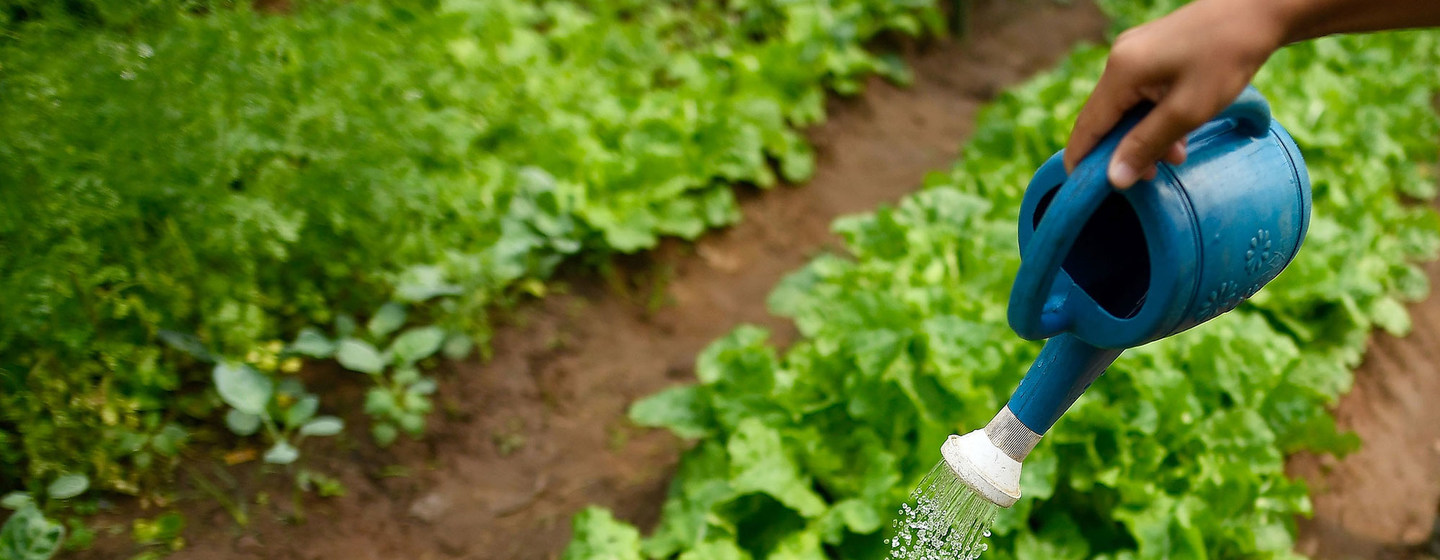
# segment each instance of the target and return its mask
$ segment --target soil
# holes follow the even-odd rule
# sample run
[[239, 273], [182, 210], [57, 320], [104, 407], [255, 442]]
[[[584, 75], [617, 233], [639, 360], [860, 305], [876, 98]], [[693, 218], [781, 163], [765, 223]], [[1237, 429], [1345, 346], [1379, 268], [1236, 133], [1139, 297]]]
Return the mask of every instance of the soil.
[[[1440, 500], [1440, 393], [1440, 298], [1432, 297], [1423, 303], [1410, 306], [1414, 328], [1404, 339], [1378, 332], [1372, 339], [1363, 365], [1357, 370], [1354, 387], [1340, 402], [1334, 411], [1340, 427], [1356, 432], [1363, 442], [1360, 450], [1340, 460], [1304, 454], [1291, 458], [1289, 473], [1305, 478], [1312, 488], [1315, 518], [1301, 521], [1297, 550], [1324, 559], [1375, 558], [1440, 558], [1440, 528], [1435, 517]], [[1433, 285], [1440, 281], [1440, 263], [1426, 266]]]
[[[337, 441], [307, 441], [302, 458], [311, 469], [337, 476], [348, 492], [327, 500], [293, 492], [289, 475], [258, 468], [254, 461], [226, 467], [218, 455], [188, 459], [173, 503], [165, 509], [127, 502], [101, 517], [96, 546], [74, 559], [123, 558], [135, 553], [126, 520], [178, 509], [188, 522], [178, 559], [556, 559], [570, 537], [569, 518], [587, 504], [601, 505], [645, 529], [654, 525], [682, 444], [665, 432], [639, 429], [626, 422], [625, 410], [633, 400], [693, 379], [693, 359], [706, 344], [744, 322], [766, 326], [781, 345], [794, 339], [793, 326], [766, 313], [764, 299], [779, 279], [838, 242], [828, 229], [834, 218], [897, 200], [920, 185], [925, 174], [951, 166], [980, 106], [999, 91], [1057, 62], [1077, 41], [1100, 39], [1107, 22], [1089, 1], [1066, 5], [1044, 0], [978, 1], [967, 40], [905, 47], [916, 81], [905, 89], [874, 79], [858, 98], [831, 101], [829, 121], [809, 131], [818, 155], [816, 176], [804, 185], [742, 192], [743, 221], [692, 243], [668, 241], [655, 251], [620, 261], [611, 274], [572, 270], [546, 298], [523, 305], [497, 329], [493, 357], [442, 366], [437, 407], [425, 442], [404, 440], [386, 451], [375, 448], [359, 428]], [[1360, 433], [1367, 445], [1345, 460], [1297, 456], [1291, 471], [1313, 481], [1317, 516], [1301, 523], [1300, 550], [1323, 558], [1416, 558], [1430, 537], [1440, 486], [1440, 406], [1426, 406], [1440, 391], [1440, 297], [1415, 308], [1417, 333], [1406, 339], [1378, 336], [1350, 394], [1336, 408], [1341, 424]], [[360, 411], [362, 384], [336, 367], [308, 369], [306, 383], [353, 426], [367, 425]], [[232, 510], [242, 510], [249, 523], [241, 525]], [[236, 504], [227, 510], [216, 496]]]

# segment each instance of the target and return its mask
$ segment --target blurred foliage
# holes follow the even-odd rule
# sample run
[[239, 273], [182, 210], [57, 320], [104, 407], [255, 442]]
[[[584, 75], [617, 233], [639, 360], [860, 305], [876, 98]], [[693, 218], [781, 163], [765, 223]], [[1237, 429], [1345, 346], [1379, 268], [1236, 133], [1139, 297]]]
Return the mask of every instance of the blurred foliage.
[[[1021, 501], [1000, 515], [985, 559], [1293, 558], [1294, 518], [1312, 510], [1305, 484], [1285, 476], [1284, 458], [1297, 450], [1343, 453], [1356, 448], [1354, 435], [1339, 433], [1326, 408], [1348, 389], [1374, 326], [1402, 335], [1411, 327], [1403, 302], [1419, 300], [1429, 292], [1428, 278], [1412, 262], [1434, 259], [1440, 244], [1440, 222], [1431, 206], [1410, 201], [1434, 198], [1440, 122], [1431, 104], [1440, 88], [1440, 36], [1430, 31], [1331, 38], [1288, 47], [1273, 58], [1255, 82], [1303, 150], [1313, 182], [1314, 210], [1306, 245], [1283, 275], [1236, 311], [1175, 337], [1127, 351], [1051, 431], [1025, 463]], [[698, 384], [671, 388], [634, 404], [631, 419], [696, 441], [678, 466], [657, 530], [640, 544], [621, 537], [634, 529], [593, 513], [575, 518], [576, 533], [609, 545], [608, 558], [640, 553], [653, 558], [882, 558], [888, 552], [886, 528], [910, 490], [937, 461], [945, 436], [982, 427], [1003, 404], [1040, 350], [1009, 330], [1005, 310], [1019, 260], [1015, 222], [1024, 188], [1039, 165], [1064, 144], [1074, 118], [1105, 65], [1106, 47], [1080, 46], [1059, 67], [1002, 96], [985, 110], [953, 170], [929, 177], [925, 189], [897, 205], [835, 222], [850, 255], [820, 257], [779, 284], [768, 300], [774, 312], [795, 319], [803, 339], [783, 352], [757, 327], [742, 327], [712, 344], [697, 360]], [[1148, 20], [1176, 4], [1113, 1], [1103, 5], [1122, 24]]]
[[941, 18], [928, 1], [453, 0], [397, 3], [374, 0], [295, 2], [284, 16], [261, 13], [242, 3], [194, 0], [8, 0], [0, 6], [0, 296], [0, 489], [41, 487], [65, 473], [86, 473], [97, 489], [138, 494], [156, 486], [196, 425], [217, 424], [224, 409], [202, 359], [250, 363], [278, 384], [294, 372], [248, 358], [301, 331], [394, 301], [413, 305], [411, 321], [466, 333], [484, 349], [492, 309], [538, 288], [561, 261], [576, 254], [645, 250], [663, 234], [689, 238], [739, 217], [731, 185], [804, 180], [813, 171], [813, 153], [796, 128], [822, 120], [825, 88], [853, 93], [870, 73], [905, 78], [894, 58], [871, 55], [861, 45], [881, 32], [938, 32]]

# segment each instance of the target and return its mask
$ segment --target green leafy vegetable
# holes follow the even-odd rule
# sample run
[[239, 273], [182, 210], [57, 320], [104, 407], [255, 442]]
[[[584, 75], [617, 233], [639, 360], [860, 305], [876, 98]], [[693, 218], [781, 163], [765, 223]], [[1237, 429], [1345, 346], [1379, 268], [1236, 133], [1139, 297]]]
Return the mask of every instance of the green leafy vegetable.
[[615, 520], [609, 511], [597, 508], [587, 508], [576, 515], [573, 539], [562, 556], [562, 560], [640, 560], [642, 556], [640, 550], [640, 536], [638, 531], [627, 524]]
[[30, 496], [20, 493], [7, 495], [3, 503], [4, 507], [14, 510], [0, 528], [0, 557], [9, 560], [47, 560], [59, 551], [65, 535], [64, 527], [59, 523], [46, 518]]
[[[1302, 148], [1313, 180], [1314, 210], [1306, 246], [1284, 274], [1237, 310], [1179, 336], [1127, 351], [1051, 431], [1025, 464], [1022, 499], [998, 518], [985, 558], [1293, 558], [1294, 517], [1311, 511], [1306, 488], [1283, 471], [1286, 454], [1302, 449], [1340, 454], [1355, 448], [1354, 435], [1340, 434], [1326, 409], [1348, 388], [1372, 327], [1404, 332], [1410, 321], [1401, 303], [1423, 297], [1428, 286], [1414, 261], [1433, 259], [1440, 244], [1440, 220], [1429, 205], [1407, 203], [1407, 196], [1433, 196], [1440, 122], [1431, 104], [1440, 88], [1440, 35], [1411, 32], [1329, 38], [1284, 48], [1264, 68], [1256, 83]], [[945, 435], [979, 428], [1002, 406], [1040, 349], [1009, 331], [1005, 311], [1018, 260], [1015, 218], [1029, 176], [1065, 142], [1070, 125], [1104, 65], [1105, 47], [1078, 47], [1059, 67], [1002, 96], [984, 110], [954, 169], [928, 178], [925, 189], [893, 206], [835, 222], [849, 256], [822, 255], [780, 283], [768, 300], [772, 311], [793, 319], [803, 337], [782, 353], [755, 327], [741, 327], [711, 344], [697, 359], [698, 385], [668, 389], [635, 404], [630, 414], [638, 424], [667, 427], [682, 438], [703, 438], [683, 456], [657, 527], [641, 546], [650, 558], [881, 558], [887, 526], [910, 489], [936, 463]], [[1136, 23], [1175, 8], [1176, 2], [1103, 2], [1120, 23]]]

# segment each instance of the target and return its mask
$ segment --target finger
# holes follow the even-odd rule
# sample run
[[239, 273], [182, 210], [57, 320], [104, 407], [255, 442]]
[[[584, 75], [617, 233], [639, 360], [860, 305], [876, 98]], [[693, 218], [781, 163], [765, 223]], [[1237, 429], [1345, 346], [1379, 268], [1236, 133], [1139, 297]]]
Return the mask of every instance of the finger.
[[1183, 138], [1174, 143], [1167, 152], [1163, 159], [1167, 162], [1173, 165], [1179, 165], [1183, 164], [1187, 157], [1187, 141]]
[[1136, 125], [1120, 142], [1108, 169], [1108, 174], [1112, 184], [1119, 188], [1127, 188], [1147, 169], [1158, 161], [1172, 149], [1174, 144], [1214, 115], [1220, 109], [1209, 102], [1201, 100], [1213, 97], [1201, 94], [1189, 93], [1177, 88]]
[[1143, 174], [1142, 178], [1148, 181], [1153, 181], [1158, 175], [1158, 167], [1153, 165]]
[[1082, 159], [1088, 154], [1120, 119], [1125, 112], [1143, 99], [1129, 78], [1123, 75], [1124, 72], [1107, 68], [1090, 97], [1080, 111], [1065, 150], [1064, 162], [1067, 172], [1072, 172]]

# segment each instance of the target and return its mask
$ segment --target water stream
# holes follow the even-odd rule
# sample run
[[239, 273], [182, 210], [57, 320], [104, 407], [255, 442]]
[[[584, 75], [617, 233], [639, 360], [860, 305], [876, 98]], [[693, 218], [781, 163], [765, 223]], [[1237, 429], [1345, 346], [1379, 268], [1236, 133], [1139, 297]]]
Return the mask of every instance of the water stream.
[[942, 460], [921, 481], [907, 503], [903, 504], [894, 524], [894, 536], [890, 541], [890, 558], [896, 560], [976, 560], [989, 546], [981, 541], [990, 535], [989, 528], [1000, 508], [966, 485]]

